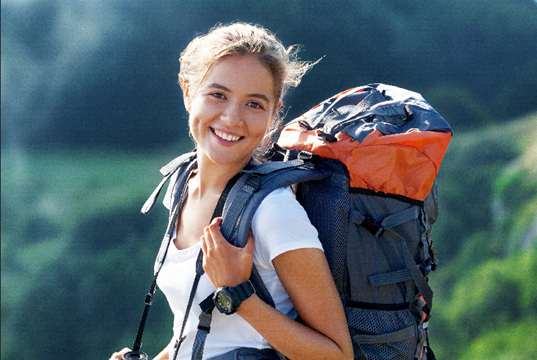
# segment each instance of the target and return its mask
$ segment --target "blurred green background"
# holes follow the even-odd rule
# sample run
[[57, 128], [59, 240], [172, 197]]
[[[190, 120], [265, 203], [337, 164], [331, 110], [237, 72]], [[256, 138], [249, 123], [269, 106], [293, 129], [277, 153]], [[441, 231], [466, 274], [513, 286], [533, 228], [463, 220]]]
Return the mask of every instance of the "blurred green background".
[[[158, 169], [172, 158], [192, 148], [177, 78], [179, 54], [197, 32], [205, 33], [217, 22], [245, 21], [259, 23], [273, 31], [286, 44], [302, 44], [302, 59], [312, 61], [325, 57], [287, 97], [287, 119], [294, 118], [326, 98], [345, 89], [374, 82], [387, 83], [420, 92], [451, 124], [455, 134], [438, 175], [441, 212], [433, 233], [440, 266], [430, 277], [436, 300], [430, 325], [431, 343], [438, 359], [534, 359], [537, 353], [537, 163], [537, 3], [532, 0], [398, 0], [355, 1], [313, 0], [253, 1], [175, 0], [147, 1], [107, 0], [2, 0], [1, 5], [1, 351], [2, 360], [52, 358], [59, 359], [107, 359], [113, 351], [132, 344], [152, 274], [152, 265], [165, 228], [166, 214], [160, 205], [147, 217], [138, 213], [141, 206], [161, 178]], [[164, 296], [158, 292], [149, 317], [143, 349], [154, 357], [170, 340], [172, 317]]]

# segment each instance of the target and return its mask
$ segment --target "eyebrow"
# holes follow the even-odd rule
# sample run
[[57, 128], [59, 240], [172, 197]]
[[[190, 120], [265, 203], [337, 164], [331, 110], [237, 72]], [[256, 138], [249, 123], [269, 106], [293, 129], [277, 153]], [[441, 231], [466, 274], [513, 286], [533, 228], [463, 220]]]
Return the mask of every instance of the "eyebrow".
[[[210, 88], [215, 88], [223, 90], [229, 92], [231, 92], [232, 91], [223, 85], [216, 83], [214, 83], [207, 86]], [[267, 96], [263, 94], [259, 94], [253, 93], [255, 94], [249, 94], [248, 96], [262, 99], [270, 103], [271, 101], [268, 96]]]

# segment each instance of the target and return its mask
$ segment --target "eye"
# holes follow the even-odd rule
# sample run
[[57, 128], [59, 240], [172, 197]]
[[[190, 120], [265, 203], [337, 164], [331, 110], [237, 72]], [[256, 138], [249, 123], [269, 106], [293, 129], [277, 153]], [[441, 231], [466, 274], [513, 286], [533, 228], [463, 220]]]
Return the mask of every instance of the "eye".
[[215, 98], [220, 99], [225, 99], [225, 95], [223, 93], [217, 92], [212, 92], [214, 93], [210, 93], [209, 95]]
[[258, 102], [254, 101], [250, 101], [252, 102], [248, 102], [247, 106], [251, 107], [251, 108], [264, 110], [264, 109], [263, 105]]

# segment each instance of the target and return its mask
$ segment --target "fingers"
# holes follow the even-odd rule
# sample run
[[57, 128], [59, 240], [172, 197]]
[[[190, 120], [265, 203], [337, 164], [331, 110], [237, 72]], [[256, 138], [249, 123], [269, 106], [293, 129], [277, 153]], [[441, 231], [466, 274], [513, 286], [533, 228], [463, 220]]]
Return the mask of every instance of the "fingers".
[[204, 228], [202, 237], [200, 238], [202, 250], [206, 255], [209, 250], [215, 248], [215, 236], [217, 236], [221, 233], [219, 231], [221, 222], [221, 218], [217, 217], [211, 221], [211, 222], [208, 226]]
[[212, 243], [214, 242], [213, 238], [214, 236], [219, 234], [220, 232], [221, 218], [217, 217], [217, 218], [213, 219], [209, 225], [204, 228], [204, 236], [208, 242]]
[[204, 229], [204, 234], [206, 237], [207, 233], [210, 235], [210, 239], [213, 244], [219, 242], [217, 241], [225, 240], [220, 231], [221, 221], [222, 223], [222, 218], [220, 217], [216, 217], [218, 218], [213, 219], [209, 225]]
[[128, 348], [123, 348], [120, 352], [116, 352], [111, 355], [110, 360], [122, 360], [124, 354], [130, 351], [132, 351]]
[[[221, 243], [229, 244], [220, 231], [220, 227], [222, 223], [222, 217], [217, 217], [211, 221], [210, 225], [206, 226], [204, 230], [204, 234], [202, 237], [202, 248], [204, 242], [206, 247], [205, 250], [213, 248], [217, 246]], [[248, 235], [247, 242], [244, 248], [248, 252], [252, 254], [255, 246], [255, 240], [253, 236], [252, 230], [250, 228]]]
[[255, 239], [250, 231], [246, 244], [244, 248], [237, 247], [231, 244], [225, 239], [220, 230], [221, 222], [221, 218], [215, 218], [204, 230], [200, 240], [203, 253], [203, 267], [211, 282], [217, 288], [223, 286], [235, 286], [248, 279], [251, 273], [255, 247]]

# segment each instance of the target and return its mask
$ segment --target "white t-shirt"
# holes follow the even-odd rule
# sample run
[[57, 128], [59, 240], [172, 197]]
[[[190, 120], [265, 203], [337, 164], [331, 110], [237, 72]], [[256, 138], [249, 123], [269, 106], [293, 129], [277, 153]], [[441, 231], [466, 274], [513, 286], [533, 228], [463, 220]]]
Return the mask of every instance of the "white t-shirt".
[[[305, 211], [298, 202], [289, 188], [275, 190], [263, 200], [253, 218], [252, 229], [256, 244], [254, 254], [254, 263], [262, 278], [276, 305], [276, 309], [292, 317], [293, 306], [276, 273], [272, 261], [277, 256], [288, 251], [303, 248], [322, 248], [316, 229], [312, 226]], [[178, 250], [172, 243], [160, 272], [157, 283], [166, 296], [174, 315], [174, 343], [179, 335], [195, 275], [195, 264], [200, 248], [200, 243], [183, 250]], [[238, 347], [269, 348], [270, 346], [259, 333], [237, 314], [223, 315], [216, 308], [212, 317], [211, 330], [207, 337], [204, 350], [204, 358], [210, 358], [227, 352]], [[198, 304], [216, 290], [205, 273], [201, 278], [184, 333], [186, 337], [176, 359], [191, 359], [192, 349], [201, 310]], [[170, 349], [170, 360], [173, 355], [173, 349]]]

